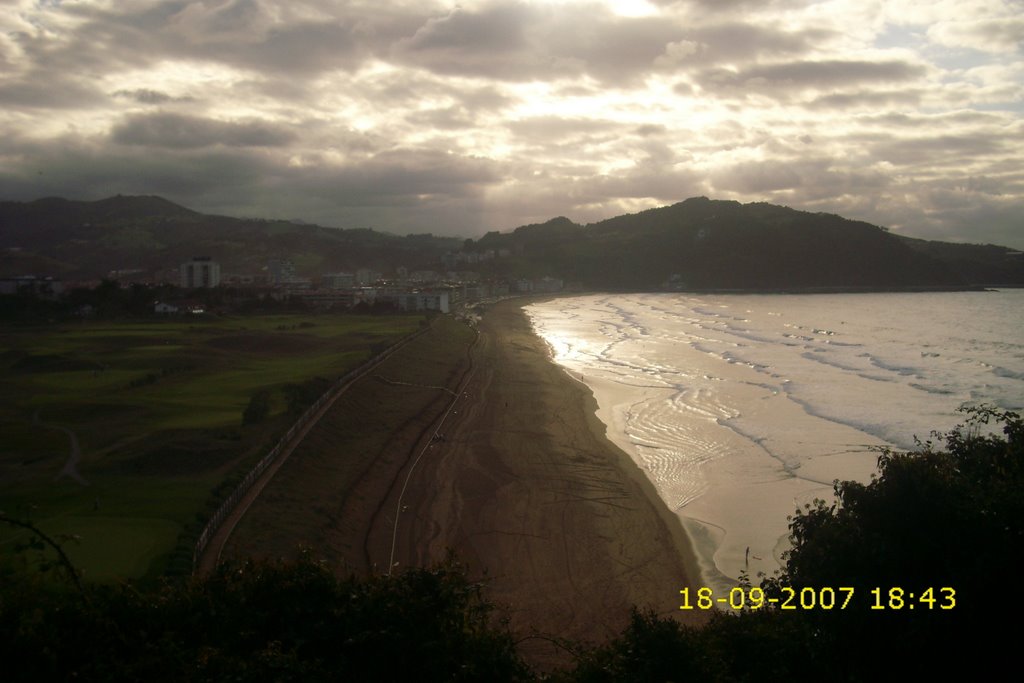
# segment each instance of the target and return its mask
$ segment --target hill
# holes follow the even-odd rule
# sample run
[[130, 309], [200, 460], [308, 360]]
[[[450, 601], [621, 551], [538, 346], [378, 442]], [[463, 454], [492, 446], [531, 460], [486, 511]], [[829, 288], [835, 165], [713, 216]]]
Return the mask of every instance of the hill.
[[475, 244], [475, 249], [507, 249], [516, 256], [502, 265], [510, 272], [556, 275], [587, 287], [639, 290], [664, 288], [770, 290], [955, 288], [979, 285], [1024, 285], [1024, 261], [1020, 253], [1003, 247], [926, 242], [897, 236], [878, 226], [825, 213], [810, 213], [765, 203], [742, 204], [699, 197], [665, 207], [617, 217], [584, 226], [561, 217], [543, 224], [523, 226], [508, 234], [488, 233]]
[[46, 198], [30, 202], [0, 202], [0, 277], [33, 274], [88, 279], [101, 277], [113, 270], [137, 270], [156, 277], [196, 255], [209, 256], [220, 262], [224, 273], [258, 274], [271, 258], [290, 258], [302, 275], [363, 267], [382, 268], [403, 265], [411, 269], [432, 265], [446, 251], [458, 247], [462, 240], [421, 235], [398, 236], [367, 229], [339, 229], [279, 220], [235, 218], [198, 213], [159, 197], [119, 196], [93, 202]]
[[[462, 250], [469, 268], [486, 276], [512, 279], [550, 276], [591, 289], [619, 290], [700, 289], [774, 291], [947, 289], [980, 286], [1024, 286], [1024, 254], [1004, 247], [934, 242], [894, 235], [881, 227], [827, 213], [811, 213], [765, 203], [743, 204], [697, 197], [672, 205], [580, 226], [564, 216], [504, 233], [492, 232], [475, 241], [420, 235], [399, 236], [367, 229], [338, 229], [278, 220], [236, 218], [201, 214], [158, 197], [116, 197], [90, 203], [50, 197], [26, 203], [0, 201], [0, 276], [31, 274], [87, 279], [103, 277], [113, 270], [136, 270], [144, 276], [173, 281], [178, 264], [198, 254], [220, 261], [224, 273], [258, 275], [272, 258], [291, 258], [301, 276], [366, 267], [388, 273], [397, 268], [441, 270], [442, 255]], [[473, 252], [488, 258], [468, 258]]]

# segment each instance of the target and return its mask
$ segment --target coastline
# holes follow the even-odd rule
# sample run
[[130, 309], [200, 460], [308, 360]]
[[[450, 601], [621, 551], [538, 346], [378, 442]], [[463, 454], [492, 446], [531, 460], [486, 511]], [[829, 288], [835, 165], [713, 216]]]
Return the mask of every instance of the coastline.
[[[534, 329], [528, 315], [522, 310], [525, 305], [547, 301], [553, 297], [535, 297], [517, 305], [530, 332], [545, 350], [548, 363], [560, 372], [566, 380], [580, 387], [585, 394], [582, 407], [591, 430], [597, 440], [604, 442], [610, 455], [615, 458], [618, 466], [635, 484], [654, 510], [672, 537], [675, 551], [684, 567], [686, 582], [679, 587], [689, 586], [693, 591], [705, 584], [703, 578], [715, 568], [704, 568], [695, 548], [696, 543], [690, 531], [685, 527], [683, 519], [671, 510], [659, 494], [655, 485], [614, 435], [609, 434], [609, 425], [613, 419], [612, 411], [603, 408], [599, 405], [593, 389], [586, 381], [576, 378], [573, 373], [559, 364], [554, 358], [553, 349]], [[679, 617], [680, 613], [674, 611], [672, 615]]]
[[[962, 423], [958, 408], [983, 400], [1011, 410], [1019, 406], [1022, 369], [1004, 341], [1021, 336], [1018, 317], [1013, 316], [1024, 290], [1001, 292], [846, 294], [817, 297], [789, 296], [584, 295], [525, 306], [561, 366], [592, 389], [610, 438], [638, 463], [670, 510], [676, 512], [701, 562], [701, 585], [727, 591], [744, 572], [750, 577], [784, 568], [790, 543], [789, 517], [816, 499], [834, 501], [834, 480], [869, 483], [878, 471], [878, 449], [913, 450], [916, 435], [926, 434], [934, 425]], [[962, 334], [963, 320], [972, 320], [972, 335]]]
[[[511, 628], [522, 638], [533, 634], [598, 642], [617, 634], [627, 625], [632, 606], [693, 623], [702, 623], [710, 615], [678, 610], [679, 590], [700, 580], [698, 564], [687, 534], [634, 461], [607, 437], [607, 429], [597, 416], [597, 403], [589, 387], [573, 378], [553, 360], [546, 342], [535, 333], [519, 299], [493, 304], [480, 321], [480, 337], [473, 350], [475, 373], [467, 385], [458, 420], [444, 429], [444, 441], [436, 456], [421, 462], [406, 496], [408, 521], [397, 536], [398, 557], [417, 565], [436, 561], [451, 547], [474, 573], [486, 576], [488, 597], [508, 609]], [[524, 656], [539, 667], [568, 664], [566, 654], [541, 638], [524, 641]]]
[[[345, 573], [385, 573], [392, 560], [392, 570], [441, 563], [453, 551], [472, 579], [485, 583], [485, 595], [507, 618], [524, 657], [540, 670], [571, 666], [571, 656], [552, 639], [599, 642], [622, 633], [634, 606], [694, 625], [708, 620], [709, 613], [678, 610], [680, 589], [697, 587], [700, 571], [688, 535], [635, 462], [608, 438], [592, 392], [555, 362], [545, 341], [535, 333], [522, 306], [536, 299], [514, 299], [492, 304], [480, 320], [476, 340], [451, 347], [448, 355], [461, 358], [456, 369], [446, 360], [447, 380], [430, 382], [445, 387], [402, 385], [420, 364], [433, 362], [433, 356], [412, 348], [380, 372], [393, 382], [370, 378], [313, 430], [303, 447], [285, 466], [240, 525], [228, 555], [290, 555], [301, 542]], [[352, 474], [352, 434], [382, 429], [380, 413], [404, 397], [425, 401], [417, 417], [406, 420], [380, 452], [359, 452], [368, 465]]]

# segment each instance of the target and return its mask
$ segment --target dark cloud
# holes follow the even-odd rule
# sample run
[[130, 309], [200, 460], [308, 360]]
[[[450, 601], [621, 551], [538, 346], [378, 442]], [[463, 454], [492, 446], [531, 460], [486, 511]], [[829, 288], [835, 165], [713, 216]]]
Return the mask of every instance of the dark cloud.
[[976, 37], [980, 38], [981, 42], [994, 47], [1015, 49], [1019, 51], [1024, 47], [1024, 19], [1019, 15], [1015, 17], [995, 19], [981, 23], [972, 27], [972, 31]]
[[722, 172], [715, 173], [712, 182], [716, 190], [745, 194], [759, 195], [780, 190], [790, 190], [801, 186], [803, 182], [801, 175], [792, 163], [774, 161], [763, 161], [742, 163]]
[[[913, 236], [942, 240], [973, 243], [988, 243], [1024, 249], [1024, 240], [1021, 235], [1021, 217], [1024, 213], [1024, 203], [1017, 196], [1000, 196], [981, 192], [964, 185], [956, 185], [947, 178], [922, 186], [919, 191], [920, 204], [911, 207], [895, 202], [883, 208], [897, 225], [900, 232]], [[984, 232], [978, 232], [978, 226], [984, 226]]]
[[141, 88], [133, 90], [119, 90], [112, 94], [116, 97], [118, 97], [132, 100], [141, 104], [160, 104], [177, 101], [182, 102], [193, 101], [192, 97], [174, 97], [163, 92], [155, 90]]
[[448, 88], [446, 94], [460, 101], [464, 106], [473, 110], [491, 111], [501, 109], [510, 106], [516, 102], [513, 98], [500, 92], [497, 88], [489, 86], [480, 86], [465, 88]]
[[585, 3], [546, 7], [507, 1], [491, 3], [478, 10], [458, 9], [446, 15], [428, 20], [411, 38], [398, 42], [394, 53], [407, 63], [445, 74], [463, 74], [511, 80], [547, 79], [585, 75], [611, 83], [623, 83], [638, 79], [654, 70], [676, 69], [685, 64], [708, 64], [723, 60], [750, 59], [767, 56], [792, 56], [806, 53], [816, 43], [834, 35], [822, 29], [793, 31], [741, 22], [721, 22], [709, 25], [684, 25], [675, 20], [658, 17], [620, 17], [601, 7]]
[[210, 194], [251, 192], [260, 182], [261, 174], [268, 165], [264, 158], [238, 150], [207, 151], [201, 154], [139, 155], [127, 149], [118, 150], [107, 145], [91, 144], [72, 137], [64, 137], [44, 142], [10, 139], [0, 145], [0, 160], [12, 157], [29, 158], [31, 162], [14, 165], [0, 164], [0, 195], [6, 198], [26, 200], [44, 196], [59, 196], [94, 200], [118, 194], [159, 194], [180, 202], [202, 207]]
[[621, 124], [608, 120], [572, 117], [543, 116], [525, 118], [508, 122], [505, 126], [516, 135], [518, 139], [545, 141], [573, 142], [575, 138], [596, 133], [606, 133], [620, 128]]
[[1007, 117], [999, 114], [969, 110], [951, 112], [933, 113], [920, 113], [888, 112], [883, 114], [865, 115], [858, 116], [856, 120], [860, 123], [881, 128], [905, 128], [919, 130], [934, 130], [946, 128], [956, 128], [964, 130], [981, 126], [992, 126], [1001, 127], [1008, 123]]
[[379, 109], [401, 107], [420, 109], [424, 102], [435, 101], [451, 102], [451, 106], [460, 106], [466, 110], [475, 113], [495, 111], [516, 103], [514, 99], [494, 86], [460, 82], [451, 82], [430, 72], [404, 70], [391, 72], [371, 79], [349, 80], [346, 86], [351, 90], [350, 97], [362, 100]]
[[[0, 194], [25, 200], [48, 194], [93, 198], [119, 193], [162, 194], [199, 210], [311, 220], [336, 225], [364, 224], [395, 231], [475, 234], [564, 214], [583, 222], [703, 194], [747, 201], [767, 200], [946, 235], [960, 235], [957, 221], [974, 220], [973, 230], [1005, 225], [1023, 193], [1019, 17], [945, 16], [928, 27], [887, 23], [846, 27], [840, 4], [826, 17], [804, 0], [651, 0], [665, 12], [658, 16], [622, 17], [598, 0], [558, 3], [529, 0], [468, 0], [463, 3], [294, 0], [136, 0], [114, 3], [0, 2], [17, 9], [0, 16]], [[970, 183], [951, 182], [970, 172]]]
[[665, 126], [654, 124], [645, 124], [634, 129], [634, 133], [643, 137], [663, 135], [667, 132], [667, 128]]
[[622, 198], [649, 198], [665, 204], [674, 203], [688, 197], [703, 194], [706, 188], [706, 176], [697, 170], [686, 166], [665, 165], [656, 163], [640, 163], [630, 170], [610, 175], [604, 175], [594, 179], [590, 193], [591, 203], [604, 203]]
[[1009, 151], [1006, 142], [1001, 134], [988, 132], [933, 135], [923, 135], [910, 138], [890, 138], [879, 140], [869, 149], [873, 158], [900, 166], [927, 164], [929, 168], [934, 169], [943, 165], [959, 169], [976, 158], [980, 158]]
[[108, 96], [93, 86], [76, 82], [59, 74], [52, 75], [40, 72], [31, 72], [19, 79], [9, 79], [5, 82], [0, 82], [0, 107], [16, 109], [82, 109], [101, 106], [109, 101]]
[[[790, 168], [801, 176], [802, 184], [788, 195], [809, 209], [834, 213], [838, 212], [841, 205], [836, 202], [849, 202], [851, 198], [861, 198], [869, 202], [875, 197], [889, 191], [894, 185], [892, 178], [888, 175], [872, 168], [852, 168], [848, 165], [838, 167], [835, 159], [810, 157], [803, 159], [799, 159], [789, 163]], [[860, 209], [851, 215], [856, 218]]]
[[797, 61], [749, 66], [738, 70], [717, 67], [705, 70], [697, 76], [698, 81], [705, 90], [718, 93], [741, 92], [756, 92], [763, 95], [773, 95], [784, 97], [793, 91], [812, 89], [836, 89], [844, 87], [907, 81], [924, 76], [927, 70], [923, 66], [902, 61], [829, 60], [811, 61]]
[[369, 206], [389, 205], [399, 201], [410, 205], [423, 195], [443, 195], [454, 197], [476, 195], [482, 187], [499, 180], [501, 176], [490, 162], [432, 150], [395, 149], [358, 163], [334, 168], [326, 167], [299, 169], [287, 172], [284, 177], [291, 182], [300, 181], [299, 185], [312, 194], [323, 194], [346, 204]]
[[705, 174], [682, 160], [664, 143], [654, 140], [645, 140], [638, 145], [638, 159], [631, 165], [617, 170], [613, 173], [601, 172], [595, 164], [586, 162], [536, 165], [525, 162], [508, 170], [517, 180], [514, 197], [500, 195], [498, 201], [523, 203], [525, 198], [533, 213], [535, 202], [539, 206], [563, 206], [562, 214], [573, 216], [580, 220], [598, 220], [612, 216], [624, 203], [635, 204], [636, 199], [665, 203], [673, 203], [687, 197], [705, 193], [707, 188]]
[[859, 109], [872, 110], [897, 107], [905, 108], [918, 106], [925, 95], [924, 91], [915, 89], [907, 90], [870, 91], [839, 93], [831, 93], [814, 98], [807, 106], [814, 109], [843, 110]]
[[[398, 149], [349, 164], [318, 164], [296, 167], [265, 151], [246, 148], [190, 148], [173, 153], [138, 155], [126, 147], [116, 148], [65, 138], [46, 143], [21, 139], [0, 142], [0, 199], [28, 200], [46, 196], [98, 199], [116, 194], [158, 194], [197, 210], [238, 215], [297, 218], [348, 228], [342, 217], [388, 230], [434, 229], [440, 234], [476, 234], [486, 226], [477, 222], [483, 190], [502, 177], [491, 161], [425, 149]], [[29, 156], [35, 161], [15, 167], [2, 163], [5, 159]]]
[[465, 130], [474, 127], [476, 123], [467, 110], [463, 107], [452, 106], [448, 107], [417, 111], [405, 117], [408, 122], [417, 126], [445, 130]]
[[549, 75], [564, 70], [546, 60], [542, 45], [536, 51], [528, 39], [529, 28], [541, 18], [541, 12], [522, 3], [495, 3], [477, 11], [457, 9], [446, 15], [429, 19], [412, 36], [397, 43], [393, 51], [394, 56], [407, 64], [445, 74], [463, 74], [515, 80], [526, 79], [545, 72]]
[[700, 46], [697, 56], [701, 62], [713, 62], [786, 57], [806, 54], [819, 44], [835, 36], [832, 31], [821, 29], [804, 29], [793, 31], [769, 24], [762, 25], [750, 22], [726, 22], [695, 28], [688, 37]]
[[529, 47], [525, 29], [539, 18], [541, 13], [522, 3], [496, 3], [475, 12], [457, 8], [446, 16], [429, 19], [404, 45], [411, 52], [425, 54], [433, 52], [443, 52], [480, 54], [488, 51], [507, 53]]
[[168, 58], [211, 61], [263, 73], [313, 74], [332, 69], [355, 69], [373, 55], [384, 55], [392, 43], [413, 33], [427, 17], [413, 12], [342, 5], [330, 8], [333, 15], [322, 20], [296, 19], [280, 22], [277, 15], [288, 12], [288, 7], [247, 0], [220, 3], [167, 0], [139, 8], [115, 6], [109, 10], [92, 6], [70, 5], [67, 10], [85, 20], [72, 37], [62, 45], [41, 45], [34, 49], [35, 61], [50, 68], [75, 68], [80, 55], [96, 68], [119, 66], [147, 66]]
[[295, 136], [289, 131], [259, 121], [247, 122], [227, 122], [169, 113], [159, 113], [132, 116], [114, 127], [111, 133], [111, 140], [119, 144], [184, 149], [222, 145], [230, 147], [279, 147], [293, 141]]
[[649, 18], [627, 18], [614, 16], [605, 8], [590, 4], [554, 6], [535, 6], [520, 2], [505, 1], [490, 3], [477, 10], [458, 9], [442, 17], [430, 19], [412, 37], [397, 44], [394, 54], [406, 63], [445, 74], [461, 74], [519, 81], [588, 75], [598, 79], [618, 82], [639, 77], [649, 70], [670, 41], [683, 39], [683, 31], [675, 22]]
[[685, 29], [677, 23], [658, 18], [617, 18], [595, 14], [579, 16], [564, 14], [550, 28], [546, 37], [555, 60], [559, 63], [573, 64], [578, 62], [585, 73], [597, 79], [614, 83], [623, 83], [642, 78], [654, 69], [656, 61], [664, 55], [670, 44], [687, 40]]
[[653, 5], [663, 7], [671, 7], [676, 8], [680, 7], [692, 9], [700, 13], [722, 11], [731, 12], [741, 8], [762, 9], [790, 7], [805, 4], [807, 0], [647, 0]]

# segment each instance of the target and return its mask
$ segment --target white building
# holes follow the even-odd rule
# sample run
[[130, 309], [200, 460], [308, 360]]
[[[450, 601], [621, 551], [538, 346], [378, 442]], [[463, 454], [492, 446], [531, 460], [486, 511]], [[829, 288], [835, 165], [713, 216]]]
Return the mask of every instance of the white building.
[[546, 276], [533, 282], [533, 291], [539, 293], [549, 293], [560, 292], [563, 288], [564, 284], [561, 279]]
[[172, 304], [164, 302], [156, 302], [154, 306], [154, 312], [158, 314], [173, 314], [178, 312], [178, 307]]
[[435, 282], [440, 280], [441, 278], [438, 273], [432, 270], [420, 270], [409, 273], [409, 280], [416, 282]]
[[180, 266], [181, 287], [186, 289], [205, 288], [210, 288], [219, 286], [221, 278], [220, 264], [209, 257], [196, 257]]
[[361, 268], [356, 271], [355, 277], [357, 286], [366, 286], [371, 285], [381, 278], [382, 274], [367, 268]]
[[269, 281], [273, 284], [281, 284], [296, 279], [297, 275], [294, 265], [289, 259], [274, 259], [269, 261], [268, 266], [268, 273]]
[[402, 294], [397, 297], [398, 306], [400, 310], [409, 311], [414, 311], [435, 310], [447, 314], [450, 310], [450, 299], [448, 290], [439, 292], [425, 292]]
[[22, 292], [29, 292], [40, 298], [53, 299], [63, 292], [63, 286], [62, 282], [49, 277], [43, 278], [32, 276], [22, 276], [18, 277], [0, 279], [0, 294], [16, 294]]
[[322, 286], [328, 289], [346, 289], [354, 287], [356, 283], [356, 278], [355, 274], [343, 272], [337, 272], [335, 273], [327, 273], [322, 276]]

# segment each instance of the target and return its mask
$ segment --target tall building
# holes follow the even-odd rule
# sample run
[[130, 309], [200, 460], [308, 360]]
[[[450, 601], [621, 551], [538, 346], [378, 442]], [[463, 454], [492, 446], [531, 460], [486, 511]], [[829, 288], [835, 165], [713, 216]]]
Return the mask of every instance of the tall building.
[[372, 270], [368, 268], [359, 268], [356, 272], [356, 283], [360, 286], [367, 286], [372, 284], [382, 277], [381, 273]]
[[425, 292], [402, 294], [397, 297], [397, 303], [400, 310], [407, 311], [412, 311], [435, 310], [447, 314], [450, 310], [450, 295], [449, 291], [440, 291], [438, 292]]
[[196, 257], [180, 266], [181, 287], [189, 289], [218, 287], [221, 277], [220, 264], [209, 257]]
[[354, 287], [356, 283], [356, 277], [353, 273], [338, 272], [336, 273], [327, 273], [322, 276], [321, 280], [324, 287], [330, 289], [345, 289]]
[[283, 284], [294, 280], [298, 277], [293, 263], [287, 259], [274, 259], [269, 261], [268, 266], [268, 273], [270, 282], [274, 284]]

